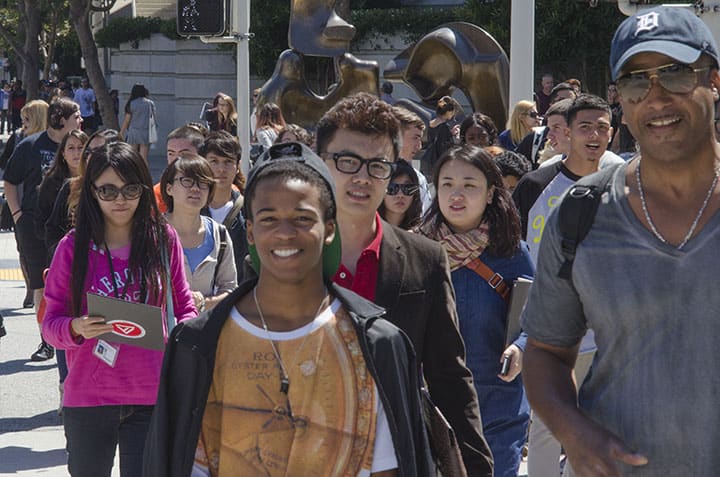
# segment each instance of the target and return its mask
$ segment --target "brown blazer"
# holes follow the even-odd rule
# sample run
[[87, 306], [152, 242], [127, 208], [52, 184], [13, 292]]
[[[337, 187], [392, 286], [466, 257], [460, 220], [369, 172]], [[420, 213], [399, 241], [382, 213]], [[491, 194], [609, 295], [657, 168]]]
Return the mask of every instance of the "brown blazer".
[[465, 364], [465, 347], [458, 328], [454, 289], [452, 285], [446, 252], [440, 244], [419, 235], [406, 232], [383, 221], [383, 236], [380, 249], [380, 258], [375, 303], [386, 309], [386, 318], [405, 332], [410, 338], [413, 344], [432, 398], [454, 429], [462, 446], [463, 459], [469, 476], [492, 476], [492, 455], [482, 433], [482, 425], [477, 396], [473, 384], [472, 374]]

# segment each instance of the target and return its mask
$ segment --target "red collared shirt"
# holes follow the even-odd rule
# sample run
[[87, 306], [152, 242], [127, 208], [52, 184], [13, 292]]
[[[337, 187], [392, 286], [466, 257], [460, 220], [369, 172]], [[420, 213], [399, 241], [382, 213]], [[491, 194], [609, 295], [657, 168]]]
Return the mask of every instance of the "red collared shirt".
[[382, 227], [379, 214], [376, 213], [375, 224], [376, 222], [376, 235], [367, 247], [361, 253], [356, 263], [356, 270], [355, 277], [342, 263], [333, 278], [334, 282], [343, 287], [351, 290], [370, 301], [374, 301], [379, 268], [379, 260], [380, 248], [382, 240]]

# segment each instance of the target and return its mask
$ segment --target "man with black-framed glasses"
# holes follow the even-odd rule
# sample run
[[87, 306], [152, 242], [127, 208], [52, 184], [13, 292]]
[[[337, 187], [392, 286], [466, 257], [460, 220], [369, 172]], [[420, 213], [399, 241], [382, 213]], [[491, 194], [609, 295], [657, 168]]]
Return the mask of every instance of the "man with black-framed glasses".
[[[720, 149], [714, 135], [714, 102], [720, 82], [720, 52], [709, 28], [690, 9], [678, 6], [646, 8], [623, 22], [615, 33], [609, 58], [627, 126], [639, 144], [639, 153], [630, 162], [614, 169], [612, 174], [595, 175], [581, 181], [600, 187], [600, 178], [610, 181], [592, 205], [597, 208], [588, 233], [570, 257], [567, 229], [560, 224], [568, 205], [576, 204], [582, 188], [567, 195], [544, 229], [535, 279], [522, 319], [523, 328], [529, 336], [524, 359], [524, 381], [532, 407], [562, 444], [568, 456], [571, 476], [696, 476], [716, 474], [720, 459], [713, 446], [717, 435], [717, 406], [714, 397], [720, 386], [720, 375], [716, 370], [720, 298], [714, 286], [720, 264], [720, 188], [718, 184]], [[571, 373], [582, 336], [589, 328], [595, 332], [597, 353], [577, 399]], [[571, 266], [571, 274], [560, 272], [562, 265]]]
[[340, 101], [323, 116], [317, 126], [317, 150], [331, 171], [336, 186], [337, 218], [342, 246], [342, 261], [333, 281], [386, 308], [385, 318], [403, 330], [412, 341], [432, 398], [454, 429], [459, 439], [468, 476], [492, 476], [492, 458], [483, 436], [477, 396], [472, 383], [472, 375], [465, 365], [465, 349], [458, 330], [454, 293], [450, 279], [447, 256], [439, 244], [423, 237], [403, 231], [381, 220], [376, 211], [383, 200], [395, 162], [399, 155], [401, 134], [399, 121], [388, 104], [367, 93], [359, 93]]

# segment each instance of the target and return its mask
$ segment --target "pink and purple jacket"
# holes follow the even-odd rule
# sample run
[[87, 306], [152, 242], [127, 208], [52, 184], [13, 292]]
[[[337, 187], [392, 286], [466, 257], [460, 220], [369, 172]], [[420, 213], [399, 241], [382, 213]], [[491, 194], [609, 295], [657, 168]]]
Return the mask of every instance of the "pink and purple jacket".
[[[163, 353], [130, 345], [112, 343], [119, 351], [113, 368], [92, 354], [98, 339], [73, 338], [71, 331], [71, 322], [74, 318], [71, 309], [71, 275], [75, 232], [71, 232], [59, 242], [48, 273], [44, 292], [47, 306], [42, 328], [43, 335], [50, 344], [61, 349], [65, 349], [69, 373], [64, 384], [64, 407], [81, 407], [111, 405], [155, 405]], [[178, 322], [197, 315], [184, 271], [182, 246], [173, 228], [167, 225], [166, 229], [169, 239], [170, 261], [170, 278], [172, 285], [174, 312]], [[92, 243], [88, 252], [88, 267], [85, 292], [115, 297], [111, 268], [104, 249]], [[140, 293], [138, 280], [131, 281], [125, 288], [125, 281], [129, 274], [129, 247], [111, 251], [112, 265], [120, 297], [129, 301], [138, 301]], [[157, 301], [148, 304], [164, 307], [166, 293], [163, 287]], [[82, 315], [87, 314], [87, 304], [83, 293]]]

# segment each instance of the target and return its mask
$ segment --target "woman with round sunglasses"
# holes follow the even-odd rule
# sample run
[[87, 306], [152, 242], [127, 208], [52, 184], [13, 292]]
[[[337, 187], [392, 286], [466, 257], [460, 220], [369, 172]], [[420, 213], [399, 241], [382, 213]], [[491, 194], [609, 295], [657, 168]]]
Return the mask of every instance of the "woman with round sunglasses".
[[184, 154], [167, 166], [160, 180], [163, 201], [168, 207], [166, 218], [169, 224], [175, 228], [182, 244], [185, 273], [189, 283], [195, 305], [200, 313], [213, 308], [237, 286], [237, 276], [232, 241], [226, 228], [209, 217], [201, 215], [200, 211], [210, 203], [214, 194], [216, 182], [213, 175], [213, 171], [205, 158], [194, 154]]
[[403, 160], [397, 160], [395, 164], [395, 168], [390, 178], [385, 197], [378, 210], [381, 217], [389, 223], [405, 230], [413, 230], [419, 225], [421, 218], [422, 206], [417, 175], [411, 165]]
[[86, 294], [96, 294], [126, 301], [163, 307], [163, 316], [169, 307], [166, 297], [170, 291], [175, 318], [179, 321], [194, 317], [196, 312], [184, 273], [181, 244], [175, 232], [158, 212], [152, 189], [152, 179], [145, 161], [129, 144], [116, 142], [91, 151], [83, 179], [75, 226], [58, 244], [46, 281], [45, 294], [47, 309], [42, 333], [53, 346], [66, 350], [69, 371], [64, 387], [63, 420], [67, 444], [69, 473], [74, 476], [110, 476], [116, 449], [119, 445], [121, 477], [141, 475], [145, 439], [157, 393], [163, 352], [111, 341], [102, 336], [117, 330], [101, 316], [88, 316]]
[[542, 120], [537, 111], [536, 105], [533, 101], [521, 100], [514, 107], [509, 122], [508, 120], [507, 129], [500, 133], [498, 137], [498, 143], [507, 150], [514, 151], [526, 135], [533, 131], [534, 127], [540, 126]]
[[520, 219], [511, 196], [503, 184], [501, 173], [492, 156], [483, 149], [467, 146], [451, 150], [441, 158], [434, 172], [437, 193], [420, 229], [421, 233], [441, 243], [447, 251], [455, 293], [460, 331], [466, 346], [466, 362], [473, 375], [473, 381], [478, 395], [484, 435], [492, 451], [495, 465], [494, 474], [499, 477], [517, 477], [529, 419], [529, 409], [520, 376], [522, 353], [527, 335], [510, 337], [511, 343], [506, 345], [506, 327], [509, 292], [516, 278], [534, 276], [534, 270], [527, 245], [520, 241]]

